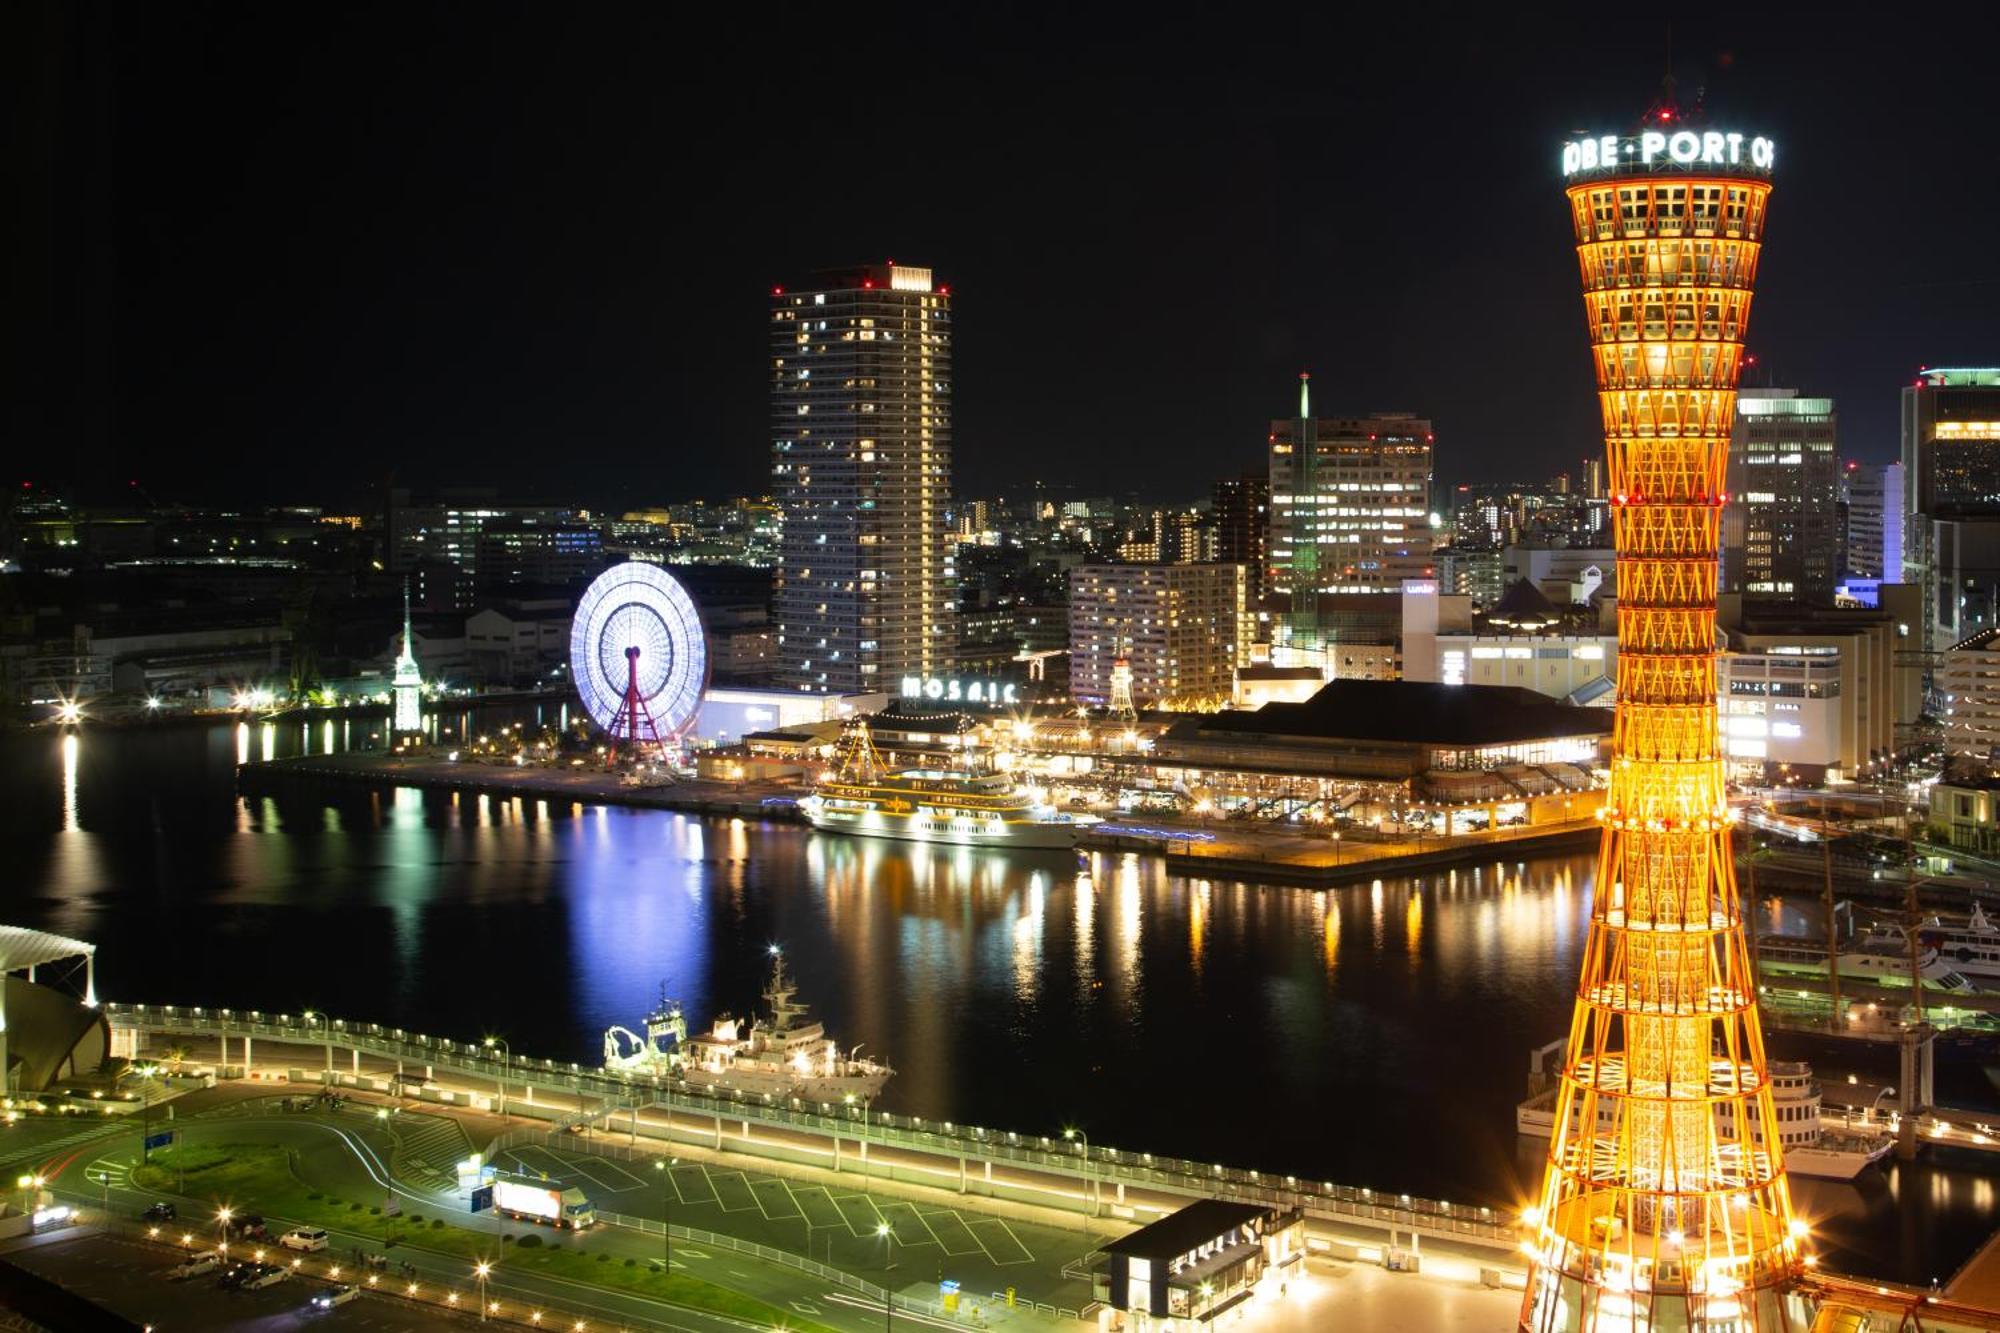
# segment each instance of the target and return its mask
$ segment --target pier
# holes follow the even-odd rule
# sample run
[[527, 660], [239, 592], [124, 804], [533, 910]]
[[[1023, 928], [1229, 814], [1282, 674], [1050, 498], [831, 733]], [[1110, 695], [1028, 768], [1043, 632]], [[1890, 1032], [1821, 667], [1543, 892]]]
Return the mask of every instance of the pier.
[[[224, 1076], [241, 1076], [253, 1067], [258, 1043], [284, 1049], [287, 1081], [331, 1084], [519, 1118], [521, 1142], [539, 1142], [538, 1135], [586, 1130], [659, 1152], [683, 1147], [1066, 1211], [1083, 1218], [1142, 1225], [1201, 1197], [1301, 1209], [1321, 1239], [1395, 1244], [1421, 1236], [1497, 1252], [1514, 1252], [1519, 1242], [1517, 1218], [1504, 1210], [1126, 1150], [1101, 1144], [876, 1112], [871, 1107], [721, 1093], [661, 1078], [630, 1078], [578, 1064], [496, 1052], [481, 1045], [337, 1019], [170, 1006], [107, 1005], [116, 1051], [137, 1053], [153, 1038], [199, 1038], [213, 1043]], [[506, 1133], [489, 1150], [513, 1145]]]
[[[1076, 843], [1080, 850], [1160, 856], [1179, 874], [1306, 886], [1340, 884], [1500, 858], [1517, 858], [1557, 848], [1594, 846], [1602, 828], [1594, 816], [1442, 836], [1352, 834], [1342, 837], [1243, 822], [1114, 817], [1082, 830]], [[795, 805], [799, 787], [775, 782], [685, 779], [657, 785], [632, 785], [604, 769], [450, 759], [434, 754], [402, 756], [377, 752], [349, 752], [242, 763], [238, 781], [248, 791], [262, 793], [296, 782], [326, 782], [444, 790], [488, 798], [572, 805], [615, 805], [718, 817], [804, 822]]]

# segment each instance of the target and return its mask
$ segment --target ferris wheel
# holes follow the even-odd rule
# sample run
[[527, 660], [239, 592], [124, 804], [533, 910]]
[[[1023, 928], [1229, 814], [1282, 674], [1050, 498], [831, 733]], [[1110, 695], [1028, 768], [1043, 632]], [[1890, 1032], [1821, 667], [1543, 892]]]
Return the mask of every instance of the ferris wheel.
[[611, 738], [614, 749], [620, 744], [661, 747], [677, 743], [694, 721], [710, 673], [706, 639], [693, 602], [681, 584], [657, 565], [631, 560], [606, 571], [590, 584], [576, 608], [572, 624], [570, 659], [572, 679], [590, 716]]

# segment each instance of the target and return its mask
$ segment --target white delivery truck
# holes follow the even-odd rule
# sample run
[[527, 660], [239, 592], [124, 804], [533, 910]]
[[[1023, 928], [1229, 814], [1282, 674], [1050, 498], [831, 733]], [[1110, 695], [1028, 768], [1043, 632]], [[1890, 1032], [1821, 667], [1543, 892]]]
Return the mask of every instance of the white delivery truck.
[[579, 1188], [566, 1188], [555, 1182], [531, 1177], [496, 1174], [493, 1180], [493, 1205], [496, 1211], [506, 1216], [572, 1229], [581, 1229], [594, 1224], [594, 1207]]

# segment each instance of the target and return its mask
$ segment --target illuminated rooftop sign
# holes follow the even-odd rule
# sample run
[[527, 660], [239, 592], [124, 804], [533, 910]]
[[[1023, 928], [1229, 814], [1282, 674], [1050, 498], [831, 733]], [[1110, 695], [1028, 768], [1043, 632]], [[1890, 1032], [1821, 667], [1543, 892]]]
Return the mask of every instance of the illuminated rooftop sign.
[[1562, 174], [1566, 178], [1624, 171], [1723, 168], [1769, 175], [1775, 159], [1775, 143], [1767, 137], [1752, 137], [1739, 132], [1680, 130], [1646, 130], [1630, 136], [1606, 135], [1567, 141], [1561, 151]]

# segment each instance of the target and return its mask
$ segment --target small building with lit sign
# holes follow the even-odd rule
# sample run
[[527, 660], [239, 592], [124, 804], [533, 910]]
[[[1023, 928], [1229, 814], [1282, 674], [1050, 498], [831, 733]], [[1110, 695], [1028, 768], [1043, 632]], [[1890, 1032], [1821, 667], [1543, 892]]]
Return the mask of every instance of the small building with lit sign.
[[1304, 1255], [1303, 1212], [1205, 1198], [1102, 1247], [1107, 1260], [1093, 1272], [1095, 1298], [1116, 1313], [1110, 1325], [1141, 1333], [1150, 1329], [1205, 1327], [1218, 1316], [1250, 1300], [1259, 1281], [1269, 1275], [1282, 1279]]

